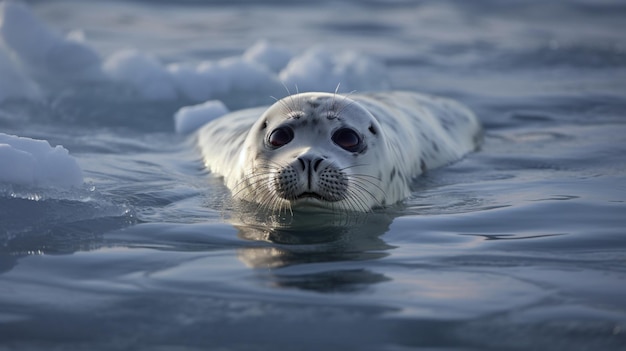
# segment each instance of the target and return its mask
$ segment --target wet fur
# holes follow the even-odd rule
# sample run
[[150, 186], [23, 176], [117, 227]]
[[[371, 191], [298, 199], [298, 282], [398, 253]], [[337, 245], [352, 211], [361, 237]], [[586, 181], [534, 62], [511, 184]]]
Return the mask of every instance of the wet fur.
[[[198, 132], [198, 142], [206, 166], [210, 171], [223, 176], [234, 197], [256, 203], [260, 208], [272, 211], [291, 211], [294, 206], [324, 208], [332, 211], [365, 212], [401, 201], [410, 194], [410, 185], [414, 178], [426, 171], [456, 161], [476, 148], [480, 142], [481, 128], [474, 114], [463, 106], [451, 100], [407, 92], [343, 95], [323, 93], [308, 93], [292, 95], [277, 101], [273, 106], [234, 112], [209, 123]], [[276, 186], [277, 174], [285, 173], [294, 174], [299, 182], [302, 171], [295, 160], [303, 155], [324, 159], [322, 167], [316, 171], [316, 178], [325, 172], [334, 174], [347, 183], [338, 185], [335, 193], [317, 200], [299, 201]], [[351, 154], [331, 143], [329, 135], [343, 126], [357, 130], [364, 142], [364, 151]], [[271, 131], [281, 125], [287, 125], [298, 133], [293, 142], [275, 150], [269, 150], [263, 142]], [[321, 190], [322, 195], [331, 191]]]

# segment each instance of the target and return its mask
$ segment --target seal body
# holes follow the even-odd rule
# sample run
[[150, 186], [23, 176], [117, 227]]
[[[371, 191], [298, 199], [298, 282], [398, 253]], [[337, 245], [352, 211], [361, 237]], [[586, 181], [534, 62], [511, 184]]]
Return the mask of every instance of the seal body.
[[205, 165], [211, 172], [222, 176], [234, 197], [255, 203], [270, 210], [290, 210], [296, 208], [324, 208], [332, 210], [364, 212], [398, 202], [410, 195], [410, 186], [414, 178], [426, 171], [459, 160], [467, 153], [476, 149], [481, 139], [481, 128], [477, 119], [469, 109], [451, 100], [407, 92], [391, 92], [345, 96], [329, 93], [305, 93], [288, 96], [269, 107], [243, 110], [228, 114], [203, 126], [197, 136]]

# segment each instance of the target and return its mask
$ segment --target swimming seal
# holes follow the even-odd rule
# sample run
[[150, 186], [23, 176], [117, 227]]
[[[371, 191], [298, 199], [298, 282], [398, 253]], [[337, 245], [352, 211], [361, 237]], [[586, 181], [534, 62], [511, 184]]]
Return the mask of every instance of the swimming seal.
[[274, 211], [310, 208], [323, 208], [335, 211], [364, 212], [398, 202], [409, 196], [412, 180], [427, 170], [454, 162], [476, 149], [480, 141], [481, 127], [476, 117], [469, 109], [452, 100], [408, 92], [343, 95], [314, 92], [288, 96], [267, 107], [242, 110], [228, 114], [210, 122], [198, 131], [197, 140], [207, 169], [222, 177], [235, 198], [258, 204], [262, 208]]

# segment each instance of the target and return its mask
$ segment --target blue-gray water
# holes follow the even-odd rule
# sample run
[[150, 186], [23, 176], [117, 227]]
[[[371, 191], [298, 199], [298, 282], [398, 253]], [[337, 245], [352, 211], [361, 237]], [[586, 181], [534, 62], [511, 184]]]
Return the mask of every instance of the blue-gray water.
[[402, 206], [362, 217], [345, 219], [316, 230], [294, 232], [280, 227], [282, 218], [251, 218], [233, 209], [221, 181], [206, 174], [191, 141], [173, 132], [172, 113], [187, 102], [138, 102], [95, 87], [70, 86], [52, 94], [47, 104], [5, 104], [0, 107], [0, 132], [48, 140], [69, 148], [85, 172], [87, 184], [83, 189], [53, 192], [2, 185], [0, 189], [0, 350], [626, 350], [626, 36], [626, 4], [619, 1], [366, 1], [273, 2], [183, 1], [173, 5], [163, 1], [31, 1], [30, 6], [45, 23], [61, 31], [84, 28], [90, 43], [104, 56], [127, 46], [154, 54], [166, 62], [190, 62], [238, 55], [261, 37], [297, 51], [316, 44], [358, 50], [387, 64], [392, 87], [451, 96], [472, 107], [485, 126], [485, 143], [480, 151], [451, 166], [430, 172], [416, 182], [414, 194]]

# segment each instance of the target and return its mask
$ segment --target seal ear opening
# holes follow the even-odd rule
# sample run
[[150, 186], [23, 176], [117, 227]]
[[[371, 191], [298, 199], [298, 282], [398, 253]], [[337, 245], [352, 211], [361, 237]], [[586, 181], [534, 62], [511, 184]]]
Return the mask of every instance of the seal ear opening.
[[377, 135], [377, 131], [375, 127], [372, 125], [370, 125], [368, 129], [373, 135]]
[[267, 128], [267, 120], [264, 120], [262, 124], [261, 125], [261, 130], [263, 130]]

